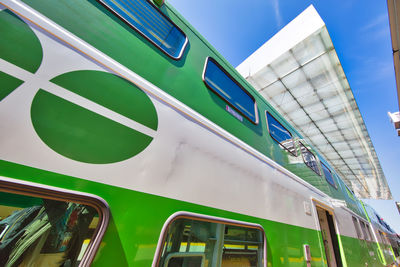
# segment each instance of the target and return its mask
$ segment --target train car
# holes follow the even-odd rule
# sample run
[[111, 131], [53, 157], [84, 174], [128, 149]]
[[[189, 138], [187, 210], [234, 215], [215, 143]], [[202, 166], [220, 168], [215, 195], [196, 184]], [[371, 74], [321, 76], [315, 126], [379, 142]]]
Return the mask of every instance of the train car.
[[244, 79], [172, 6], [159, 0], [40, 0], [0, 0], [0, 266], [231, 266], [388, 266], [395, 263], [395, 258], [387, 256], [388, 244], [384, 247], [371, 230], [372, 224], [362, 205], [326, 160], [261, 96]]
[[379, 255], [383, 263], [392, 262], [394, 258], [395, 263], [399, 258], [399, 239], [397, 234], [393, 230], [382, 218], [374, 209], [365, 203], [361, 203], [364, 207], [369, 222], [370, 222], [374, 237], [376, 243], [379, 248]]

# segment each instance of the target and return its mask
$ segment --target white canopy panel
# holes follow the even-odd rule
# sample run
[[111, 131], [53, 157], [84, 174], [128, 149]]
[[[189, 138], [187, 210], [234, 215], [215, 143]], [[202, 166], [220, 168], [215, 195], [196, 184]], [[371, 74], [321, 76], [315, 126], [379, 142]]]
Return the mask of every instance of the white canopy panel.
[[345, 182], [355, 193], [359, 198], [391, 199], [391, 193], [363, 120], [325, 25], [312, 5], [238, 66], [237, 70], [249, 81], [270, 104], [280, 112], [331, 165]]

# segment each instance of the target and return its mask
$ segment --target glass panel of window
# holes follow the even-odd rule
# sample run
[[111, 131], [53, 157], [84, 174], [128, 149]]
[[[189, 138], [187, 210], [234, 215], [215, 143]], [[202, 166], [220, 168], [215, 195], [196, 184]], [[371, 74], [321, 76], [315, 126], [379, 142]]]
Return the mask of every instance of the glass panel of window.
[[50, 199], [23, 195], [5, 192], [0, 192], [0, 266], [78, 266], [87, 248], [99, 223], [99, 215], [95, 208], [82, 204], [66, 201], [61, 201]]
[[361, 228], [363, 233], [363, 238], [364, 240], [368, 240], [368, 234], [367, 236], [366, 226], [364, 222], [362, 221], [360, 221]]
[[332, 174], [328, 167], [324, 164], [321, 162], [322, 169], [325, 177], [328, 183], [334, 187], [335, 188], [337, 188]]
[[358, 220], [354, 217], [352, 217], [353, 222], [357, 235], [358, 239], [362, 239], [360, 227], [358, 223]]
[[159, 260], [159, 266], [165, 267], [170, 266], [179, 267], [184, 266], [203, 267], [220, 266], [225, 267], [230, 266], [259, 267], [263, 266], [264, 250], [264, 243], [263, 233], [260, 229], [217, 222], [199, 221], [195, 219], [185, 218], [178, 218], [169, 225], [163, 242], [163, 246]]
[[372, 235], [370, 228], [370, 224], [368, 223], [366, 223], [366, 229], [368, 240], [372, 241], [373, 240]]
[[305, 164], [310, 168], [316, 173], [319, 175], [321, 175], [320, 170], [319, 170], [316, 158], [312, 152], [310, 151], [300, 142], [301, 151]]
[[254, 123], [258, 123], [257, 119], [256, 108], [256, 104], [254, 98], [243, 88], [212, 58], [208, 58], [206, 64], [206, 68], [204, 74], [204, 81], [208, 88], [214, 92], [225, 101], [231, 105], [244, 116], [249, 120]]
[[155, 7], [146, 0], [97, 0], [105, 5], [132, 27], [158, 47], [165, 53], [173, 58], [178, 59], [182, 54], [187, 42], [187, 38], [183, 32], [166, 17]]
[[290, 132], [280, 123], [268, 112], [266, 113], [267, 119], [268, 129], [270, 134], [272, 138], [288, 151], [295, 156], [297, 156], [296, 150], [292, 136]]
[[379, 233], [383, 244], [388, 244], [388, 242], [385, 235], [382, 231], [379, 230]]

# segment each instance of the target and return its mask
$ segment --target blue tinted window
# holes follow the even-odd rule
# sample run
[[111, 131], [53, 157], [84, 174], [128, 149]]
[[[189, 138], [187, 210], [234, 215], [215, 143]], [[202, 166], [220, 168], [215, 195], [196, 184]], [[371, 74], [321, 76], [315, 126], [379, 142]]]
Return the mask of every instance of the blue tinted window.
[[182, 31], [178, 28], [168, 19], [163, 15], [153, 6], [145, 0], [98, 0], [102, 2], [112, 10], [119, 16], [147, 38], [167, 54], [174, 58], [179, 58], [183, 51], [186, 43], [186, 37]]
[[234, 81], [232, 77], [225, 72], [213, 59], [209, 58], [207, 61], [206, 69], [204, 75], [204, 81], [206, 85], [223, 99], [230, 104], [249, 120], [257, 124], [256, 110], [255, 105], [255, 100], [238, 84]]
[[302, 156], [303, 156], [303, 159], [306, 165], [319, 175], [321, 175], [320, 173], [316, 159], [316, 158], [313, 153], [308, 150], [302, 143], [300, 143]]
[[281, 124], [271, 115], [267, 112], [267, 120], [269, 132], [272, 138], [291, 153], [296, 156], [296, 151], [292, 137], [291, 133]]
[[324, 173], [325, 177], [329, 184], [330, 184], [334, 187], [336, 188], [336, 185], [332, 174], [330, 170], [322, 163], [321, 162], [322, 169]]

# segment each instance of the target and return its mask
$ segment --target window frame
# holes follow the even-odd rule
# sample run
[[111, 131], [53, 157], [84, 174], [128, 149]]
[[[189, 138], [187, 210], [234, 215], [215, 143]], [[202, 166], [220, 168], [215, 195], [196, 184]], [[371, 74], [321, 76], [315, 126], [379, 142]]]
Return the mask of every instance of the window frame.
[[358, 219], [354, 216], [352, 216], [353, 225], [354, 225], [356, 232], [357, 237], [360, 241], [362, 239], [362, 235], [361, 228], [359, 221], [359, 219]]
[[364, 221], [367, 235], [367, 241], [371, 241], [372, 243], [373, 239], [373, 238], [371, 230], [371, 226], [370, 222], [365, 222]]
[[186, 49], [187, 45], [189, 41], [187, 36], [183, 30], [179, 27], [168, 17], [153, 3], [149, 0], [142, 0], [145, 1], [149, 4], [162, 16], [169, 22], [179, 30], [185, 37], [185, 41], [177, 57], [175, 57], [171, 55], [152, 40], [144, 33], [138, 29], [128, 21], [121, 15], [106, 3], [102, 0], [95, 0], [99, 3], [104, 7], [127, 25], [138, 33], [161, 51], [170, 58], [174, 60], [179, 61], [182, 57]]
[[[337, 190], [338, 189], [336, 183], [335, 184], [334, 174], [327, 165], [326, 165], [320, 160], [322, 171], [326, 180], [331, 186]], [[333, 182], [332, 184], [327, 178], [324, 171], [324, 167], [328, 170], [331, 175], [332, 179], [332, 183]]]
[[267, 241], [265, 232], [263, 227], [259, 224], [252, 223], [230, 219], [213, 216], [195, 213], [183, 211], [180, 211], [173, 214], [167, 219], [162, 228], [160, 234], [153, 260], [152, 267], [159, 267], [160, 263], [163, 246], [166, 239], [169, 227], [173, 222], [179, 219], [190, 219], [199, 221], [229, 225], [248, 228], [257, 229], [262, 232], [263, 240], [263, 266], [267, 267]]
[[3, 192], [40, 198], [44, 198], [61, 201], [67, 201], [90, 206], [97, 211], [99, 218], [99, 222], [93, 234], [93, 237], [89, 243], [87, 248], [80, 262], [79, 266], [90, 266], [93, 261], [98, 250], [102, 239], [107, 228], [110, 218], [110, 210], [106, 201], [98, 196], [86, 193], [40, 184], [8, 178], [0, 176], [0, 187], [2, 192]]
[[360, 224], [363, 235], [363, 240], [368, 241], [369, 241], [367, 232], [366, 227], [367, 227], [365, 222], [362, 220], [360, 220]]
[[[274, 117], [269, 111], [265, 111], [266, 120], [268, 132], [272, 139], [291, 154], [296, 157], [298, 156], [296, 143], [291, 132]], [[293, 141], [294, 153], [293, 153], [287, 148], [283, 145], [271, 135], [270, 129], [269, 126], [268, 114], [278, 122], [282, 127], [283, 128], [288, 132], [291, 137], [292, 143]]]
[[[321, 177], [322, 176], [321, 171], [318, 165], [318, 163], [317, 156], [313, 153], [304, 145], [302, 141], [299, 141], [300, 147], [300, 152], [302, 155], [303, 161], [307, 167], [309, 167], [314, 172]], [[311, 154], [314, 156], [316, 164], [316, 166], [318, 170], [318, 172], [308, 165], [305, 160], [304, 155], [301, 148], [302, 148], [302, 146]]]
[[[229, 73], [217, 60], [210, 56], [208, 56], [205, 61], [203, 71], [202, 78], [203, 82], [209, 90], [210, 90], [214, 93], [236, 111], [238, 112], [254, 125], [258, 125], [259, 123], [258, 107], [257, 102], [254, 96], [250, 93], [235, 79]], [[254, 104], [254, 109], [255, 121], [254, 121], [245, 114], [234, 105], [227, 99], [206, 82], [206, 77], [205, 75], [207, 70], [208, 62], [211, 61], [231, 80], [245, 93], [253, 100]]]

